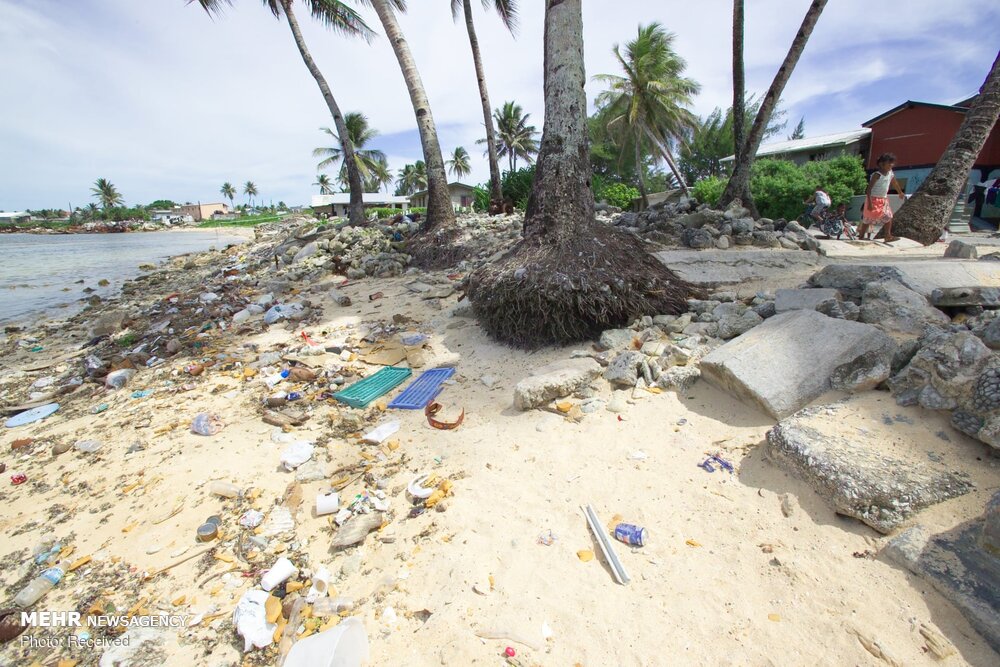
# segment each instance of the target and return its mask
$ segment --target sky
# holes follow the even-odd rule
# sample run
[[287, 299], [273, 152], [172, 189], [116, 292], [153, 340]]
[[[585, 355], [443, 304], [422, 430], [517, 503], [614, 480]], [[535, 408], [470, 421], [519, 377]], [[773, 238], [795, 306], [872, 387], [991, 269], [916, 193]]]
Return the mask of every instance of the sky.
[[[259, 0], [240, 0], [216, 19], [183, 0], [0, 0], [0, 211], [81, 206], [93, 201], [90, 188], [97, 177], [112, 180], [130, 205], [158, 200], [218, 202], [221, 183], [255, 181], [261, 202], [308, 204], [317, 172], [311, 149], [330, 143], [318, 128], [333, 124], [317, 86], [303, 64], [286, 23], [276, 20]], [[911, 0], [899, 5], [858, 0], [834, 0], [828, 4], [782, 97], [790, 131], [804, 117], [806, 136], [847, 131], [907, 99], [950, 104], [977, 92], [996, 55], [1000, 4], [958, 0]], [[692, 110], [702, 116], [731, 103], [731, 2], [727, 0], [584, 0], [586, 75], [618, 72], [611, 48], [633, 37], [639, 24], [658, 21], [676, 35], [675, 50], [687, 61], [687, 74], [702, 85]], [[397, 62], [372, 10], [360, 10], [380, 35], [370, 44], [329, 32], [300, 9], [297, 14], [308, 44], [343, 111], [362, 111], [381, 134], [372, 144], [387, 153], [393, 171], [422, 157], [411, 105]], [[411, 0], [401, 23], [426, 87], [445, 155], [461, 145], [472, 155], [473, 174], [464, 181], [478, 183], [488, 179], [488, 165], [475, 141], [484, 135], [482, 114], [465, 24], [453, 22], [447, 0]], [[542, 50], [543, 0], [522, 0], [517, 35], [506, 32], [498, 17], [472, 2], [493, 108], [513, 99], [523, 106], [540, 132], [543, 125]], [[809, 4], [809, 0], [752, 0], [747, 3], [745, 54], [748, 92], [764, 94]], [[592, 81], [586, 86], [590, 105], [602, 87]]]

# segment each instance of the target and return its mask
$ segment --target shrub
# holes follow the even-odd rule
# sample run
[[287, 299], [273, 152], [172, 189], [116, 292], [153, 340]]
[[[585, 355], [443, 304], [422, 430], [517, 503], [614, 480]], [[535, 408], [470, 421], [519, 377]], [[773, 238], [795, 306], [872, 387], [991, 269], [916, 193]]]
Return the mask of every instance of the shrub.
[[863, 194], [867, 185], [864, 168], [860, 156], [845, 155], [827, 160], [806, 163], [802, 168], [813, 192], [818, 186], [830, 195], [833, 206], [843, 203], [848, 204], [851, 197], [858, 194]]
[[531, 194], [535, 172], [535, 166], [531, 165], [514, 171], [509, 171], [504, 173], [501, 180], [501, 185], [502, 193], [505, 199], [510, 199], [514, 205], [522, 210], [526, 208], [528, 198]]
[[474, 188], [474, 199], [473, 210], [479, 213], [488, 212], [490, 200], [490, 188], [488, 182]]
[[595, 199], [606, 201], [609, 205], [616, 206], [625, 210], [631, 210], [632, 200], [641, 195], [638, 189], [629, 185], [622, 183], [613, 183], [603, 188], [599, 197], [597, 192], [595, 192]]
[[[401, 209], [385, 207], [372, 207], [365, 210], [369, 217], [373, 214], [379, 219], [387, 219], [392, 218], [399, 214], [404, 213]], [[419, 213], [422, 215], [426, 215], [426, 207], [410, 207], [408, 211], [410, 213]]]
[[751, 191], [758, 210], [761, 216], [774, 219], [781, 218], [792, 220], [798, 217], [804, 210], [803, 201], [811, 194], [813, 190], [803, 170], [790, 161], [770, 159], [762, 159], [754, 162], [751, 173]]
[[693, 195], [699, 203], [706, 203], [713, 207], [717, 204], [723, 193], [726, 185], [726, 181], [716, 176], [710, 176], [697, 182], [691, 189]]

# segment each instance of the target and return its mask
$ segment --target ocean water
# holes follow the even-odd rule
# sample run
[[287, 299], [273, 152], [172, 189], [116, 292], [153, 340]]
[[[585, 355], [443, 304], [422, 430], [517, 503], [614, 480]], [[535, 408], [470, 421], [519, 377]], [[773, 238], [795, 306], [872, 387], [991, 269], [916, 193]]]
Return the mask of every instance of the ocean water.
[[[105, 297], [117, 294], [124, 282], [143, 273], [138, 267], [143, 264], [153, 264], [172, 256], [218, 248], [246, 240], [241, 237], [214, 231], [193, 232], [152, 232], [109, 234], [38, 235], [34, 234], [0, 234], [0, 324], [28, 323], [37, 315], [70, 314], [82, 304], [80, 300], [95, 294]], [[97, 284], [102, 279], [109, 280], [109, 286], [102, 287]], [[92, 288], [95, 292], [83, 292], [86, 287]]]

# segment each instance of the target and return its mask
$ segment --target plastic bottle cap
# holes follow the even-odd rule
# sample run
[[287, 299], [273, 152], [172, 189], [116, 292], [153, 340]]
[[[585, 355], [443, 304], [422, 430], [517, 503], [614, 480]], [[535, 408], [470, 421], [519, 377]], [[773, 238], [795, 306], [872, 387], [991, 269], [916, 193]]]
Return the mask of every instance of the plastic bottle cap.
[[212, 515], [206, 520], [206, 524], [212, 524], [216, 526], [220, 525], [222, 520], [220, 516], [216, 515]]
[[216, 538], [218, 534], [218, 526], [213, 523], [205, 523], [197, 528], [197, 536], [199, 541], [205, 542], [210, 541]]

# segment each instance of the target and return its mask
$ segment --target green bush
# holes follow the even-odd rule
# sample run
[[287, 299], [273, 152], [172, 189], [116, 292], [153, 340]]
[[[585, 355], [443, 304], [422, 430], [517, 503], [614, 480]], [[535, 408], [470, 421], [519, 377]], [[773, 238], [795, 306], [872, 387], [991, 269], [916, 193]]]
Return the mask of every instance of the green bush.
[[640, 196], [640, 191], [636, 188], [623, 183], [613, 183], [603, 188], [599, 197], [595, 191], [595, 198], [599, 201], [606, 201], [609, 205], [616, 206], [625, 210], [630, 210], [634, 199]]
[[489, 183], [485, 183], [474, 188], [474, 196], [473, 211], [480, 213], [488, 212], [490, 200], [490, 187]]
[[504, 173], [501, 180], [501, 185], [502, 193], [505, 199], [510, 199], [516, 207], [522, 210], [526, 208], [528, 199], [532, 191], [535, 172], [535, 166], [531, 165], [514, 171], [509, 171]]
[[848, 204], [851, 197], [859, 194], [863, 194], [867, 186], [863, 164], [860, 156], [849, 156], [845, 155], [827, 160], [806, 163], [802, 168], [814, 192], [816, 187], [820, 187], [831, 197], [832, 205], [836, 206], [841, 203]]
[[[366, 213], [370, 216], [373, 214], [379, 219], [385, 219], [392, 218], [399, 214], [403, 213], [402, 209], [383, 207], [372, 207], [366, 209]], [[410, 207], [407, 213], [419, 213], [422, 215], [426, 215], [426, 208], [422, 207]]]
[[715, 206], [723, 194], [727, 181], [715, 176], [710, 176], [697, 182], [691, 189], [693, 195], [699, 203], [706, 203], [711, 206]]
[[761, 216], [774, 219], [781, 218], [794, 221], [804, 210], [803, 201], [812, 193], [813, 189], [803, 170], [790, 161], [769, 159], [754, 161], [751, 172], [751, 192], [758, 210]]

